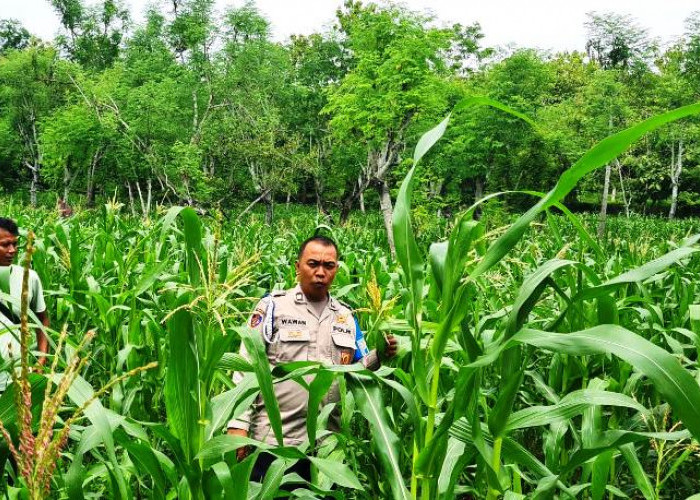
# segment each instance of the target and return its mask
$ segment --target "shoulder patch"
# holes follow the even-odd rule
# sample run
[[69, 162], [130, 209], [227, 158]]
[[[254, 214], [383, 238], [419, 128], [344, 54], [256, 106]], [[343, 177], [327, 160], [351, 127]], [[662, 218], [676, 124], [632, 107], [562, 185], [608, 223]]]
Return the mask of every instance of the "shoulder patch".
[[262, 322], [264, 318], [262, 313], [257, 311], [255, 311], [251, 317], [249, 321], [249, 325], [252, 329], [256, 327]]

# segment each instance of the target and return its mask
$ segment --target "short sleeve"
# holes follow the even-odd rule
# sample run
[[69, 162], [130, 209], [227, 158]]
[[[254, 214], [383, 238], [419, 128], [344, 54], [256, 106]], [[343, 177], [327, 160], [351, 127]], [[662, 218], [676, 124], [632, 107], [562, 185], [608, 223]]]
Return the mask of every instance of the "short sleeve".
[[32, 272], [32, 298], [31, 309], [36, 313], [42, 313], [46, 311], [46, 305], [43, 290], [43, 286], [41, 280], [36, 272]]
[[366, 343], [363, 333], [357, 319], [353, 314], [353, 318], [355, 323], [355, 341], [356, 347], [354, 355], [353, 362], [359, 361], [370, 353]]

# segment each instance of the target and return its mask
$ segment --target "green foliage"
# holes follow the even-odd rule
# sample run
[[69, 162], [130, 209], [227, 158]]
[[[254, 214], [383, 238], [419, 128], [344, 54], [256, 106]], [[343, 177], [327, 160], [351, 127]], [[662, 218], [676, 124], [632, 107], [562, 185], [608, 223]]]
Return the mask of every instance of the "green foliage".
[[[546, 55], [524, 49], [493, 60], [478, 26], [436, 28], [431, 19], [393, 4], [345, 3], [332, 30], [280, 43], [271, 38], [270, 25], [251, 2], [218, 16], [210, 0], [177, 1], [177, 10], [149, 10], [144, 24], [127, 33], [125, 9], [110, 0], [89, 8], [79, 0], [53, 0], [63, 26], [62, 51], [26, 39], [26, 33], [13, 23], [0, 24], [0, 208], [39, 235], [33, 266], [44, 282], [54, 325], [71, 324], [68, 347], [75, 350], [83, 332], [98, 332], [82, 378], [71, 390], [67, 406], [79, 406], [113, 378], [156, 360], [160, 368], [118, 382], [99, 410], [76, 421], [50, 488], [58, 498], [272, 498], [297, 478], [286, 469], [310, 454], [315, 474], [299, 495], [362, 498], [521, 498], [630, 496], [683, 498], [698, 491], [698, 356], [700, 352], [697, 223], [694, 219], [668, 222], [636, 215], [610, 219], [607, 241], [593, 241], [594, 217], [574, 215], [565, 204], [598, 199], [601, 166], [614, 165], [612, 205], [640, 212], [662, 208], [675, 186], [682, 208], [693, 208], [700, 185], [696, 138], [698, 23], [690, 18], [686, 35], [651, 63], [645, 34], [624, 17], [591, 17], [590, 62], [581, 53]], [[375, 374], [353, 367], [325, 367], [303, 362], [269, 369], [261, 340], [241, 329], [256, 299], [268, 291], [293, 285], [296, 245], [318, 229], [328, 226], [343, 255], [334, 293], [355, 308], [371, 347], [382, 347], [387, 332], [400, 339], [400, 356]], [[330, 406], [307, 416], [310, 443], [284, 448], [272, 387], [279, 379], [292, 379], [308, 390], [314, 408], [334, 379], [341, 379], [342, 432], [333, 434], [325, 427]], [[227, 421], [250, 406], [259, 393], [269, 411], [277, 446], [222, 434]], [[99, 206], [60, 220], [51, 210], [25, 208], [23, 188], [35, 195], [46, 187], [51, 205], [57, 191]], [[255, 460], [263, 450], [276, 458], [262, 485], [247, 482]], [[352, 211], [362, 198], [370, 209], [378, 203], [368, 188], [377, 186], [384, 215]], [[235, 450], [244, 444], [256, 450], [239, 464]], [[237, 386], [230, 379], [231, 369], [246, 373]], [[2, 396], [0, 413], [11, 418], [8, 399]], [[8, 482], [13, 482], [12, 464], [1, 461]], [[236, 354], [243, 341], [254, 363]], [[285, 199], [309, 206], [272, 207]], [[671, 180], [680, 161], [683, 181]], [[249, 202], [264, 202], [265, 214]]]

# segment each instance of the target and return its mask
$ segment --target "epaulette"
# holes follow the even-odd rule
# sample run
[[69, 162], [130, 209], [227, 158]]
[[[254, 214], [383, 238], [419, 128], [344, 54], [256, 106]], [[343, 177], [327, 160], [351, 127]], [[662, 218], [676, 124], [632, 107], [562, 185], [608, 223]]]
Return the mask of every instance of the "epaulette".
[[348, 304], [337, 299], [335, 299], [337, 303], [351, 311], [353, 311], [353, 307]]
[[274, 290], [268, 295], [271, 295], [273, 297], [278, 297], [285, 296], [287, 292], [286, 290]]

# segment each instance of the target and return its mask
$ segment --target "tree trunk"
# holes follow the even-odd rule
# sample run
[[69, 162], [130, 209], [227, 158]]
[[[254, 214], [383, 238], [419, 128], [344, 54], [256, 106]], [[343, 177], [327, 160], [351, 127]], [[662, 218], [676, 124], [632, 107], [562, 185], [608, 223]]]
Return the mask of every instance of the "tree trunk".
[[599, 239], [603, 239], [605, 234], [607, 211], [608, 199], [610, 182], [611, 170], [611, 165], [608, 163], [606, 166], [604, 183], [599, 220], [598, 228], [597, 233]]
[[272, 223], [274, 214], [274, 202], [272, 194], [268, 192], [264, 199], [266, 206], [266, 215], [265, 220], [268, 225]]
[[93, 163], [89, 171], [88, 175], [86, 191], [86, 204], [88, 208], [93, 208], [95, 203], [94, 181], [95, 163]]
[[323, 203], [322, 192], [322, 185], [320, 180], [318, 176], [314, 176], [314, 190], [317, 208], [318, 211], [326, 216], [329, 215]]
[[671, 170], [672, 193], [671, 196], [671, 205], [668, 216], [672, 220], [675, 216], [677, 205], [679, 181], [683, 165], [683, 142], [681, 138], [678, 144], [678, 150], [675, 162], [672, 161]]
[[30, 201], [32, 208], [37, 208], [37, 196], [39, 181], [39, 165], [35, 164], [32, 169], [32, 178], [30, 190]]
[[136, 181], [136, 186], [139, 197], [140, 203], [141, 204], [142, 216], [145, 217], [147, 212], [146, 204], [143, 195], [140, 185], [140, 181]]
[[[476, 177], [475, 182], [474, 193], [475, 203], [479, 201], [483, 196], [484, 183], [483, 179]], [[482, 212], [481, 205], [479, 205], [474, 212], [474, 217], [476, 220], [480, 220]]]
[[63, 188], [63, 200], [67, 202], [70, 189], [70, 187], [71, 181], [70, 183], [71, 177], [70, 172], [67, 164], [65, 165], [64, 165]]
[[[359, 199], [360, 209], [363, 214], [366, 213], [365, 207], [364, 192], [365, 191], [360, 190], [359, 192]], [[362, 186], [361, 177], [358, 177], [358, 188], [361, 189]]]
[[151, 208], [152, 204], [152, 180], [150, 177], [147, 182], [147, 186], [148, 190], [147, 195], [147, 203], [146, 208], [148, 213], [150, 213]]
[[480, 200], [483, 196], [484, 183], [482, 179], [480, 178], [476, 178], [475, 183], [475, 190], [474, 194], [475, 202]]
[[88, 172], [86, 195], [87, 199], [86, 203], [89, 208], [94, 207], [95, 193], [95, 184], [94, 179], [97, 166], [102, 156], [102, 152], [100, 148], [94, 153]]
[[388, 241], [392, 257], [395, 257], [396, 254], [392, 228], [393, 210], [389, 187], [387, 181], [382, 181], [379, 186], [380, 208], [383, 215], [385, 226], [387, 233]]
[[128, 194], [130, 207], [132, 214], [133, 217], [136, 217], [136, 213], [134, 197], [132, 189], [130, 182], [127, 181]]
[[368, 185], [368, 181], [360, 176], [356, 185], [354, 182], [350, 183], [352, 187], [346, 187], [346, 193], [350, 192], [344, 196], [344, 200], [341, 207], [340, 218], [340, 223], [344, 224], [348, 219], [356, 200], [360, 199], [361, 196], [364, 204], [364, 199], [363, 194]]

